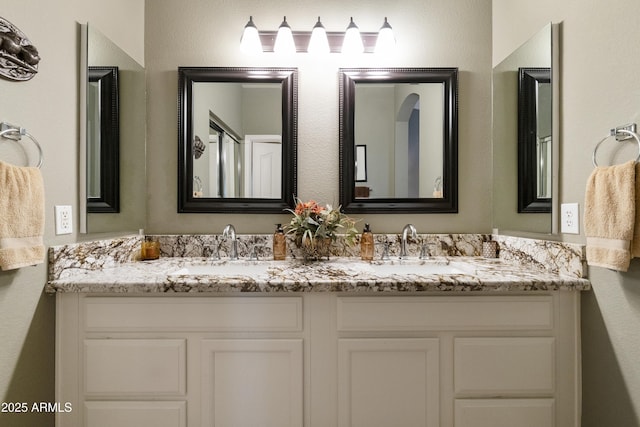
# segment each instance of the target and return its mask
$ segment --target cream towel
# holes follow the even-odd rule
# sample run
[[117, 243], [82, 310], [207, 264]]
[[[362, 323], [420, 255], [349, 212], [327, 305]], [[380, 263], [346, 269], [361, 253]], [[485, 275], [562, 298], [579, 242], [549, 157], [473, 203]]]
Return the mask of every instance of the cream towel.
[[39, 169], [35, 167], [18, 167], [0, 161], [0, 269], [9, 270], [42, 263], [45, 256], [45, 248], [43, 243], [44, 221], [44, 188], [42, 176]]
[[607, 167], [597, 167], [590, 176], [587, 183], [585, 199], [584, 219], [587, 244], [586, 252], [588, 264], [626, 272], [630, 264], [631, 250], [631, 243], [633, 239], [636, 210], [635, 172], [636, 168], [635, 161], [630, 161], [624, 164]]
[[640, 257], [640, 163], [636, 163], [635, 182], [635, 213], [634, 234], [633, 239], [631, 245], [631, 254], [632, 258], [636, 258]]

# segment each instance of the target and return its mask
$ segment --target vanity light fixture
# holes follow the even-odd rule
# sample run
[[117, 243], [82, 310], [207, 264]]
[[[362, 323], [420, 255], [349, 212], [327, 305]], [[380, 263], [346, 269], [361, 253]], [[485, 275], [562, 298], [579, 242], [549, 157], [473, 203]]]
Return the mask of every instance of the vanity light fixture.
[[[313, 54], [340, 53], [351, 55], [362, 53], [371, 53], [390, 54], [395, 46], [395, 39], [391, 28], [386, 17], [379, 32], [360, 32], [352, 17], [345, 32], [327, 32], [319, 18], [311, 31], [292, 31], [285, 18], [277, 31], [258, 31], [251, 17], [246, 25], [241, 41], [241, 48], [243, 52], [252, 53], [271, 52], [291, 54], [295, 52], [302, 53], [308, 52]], [[257, 42], [255, 36], [256, 32], [258, 36]]]
[[354, 22], [351, 16], [350, 22], [346, 30], [343, 42], [342, 49], [342, 53], [350, 55], [358, 54], [364, 52], [364, 47], [363, 43], [358, 26]]
[[395, 38], [391, 27], [388, 21], [386, 16], [384, 22], [378, 33], [377, 41], [376, 42], [375, 52], [379, 54], [388, 54], [392, 52], [395, 48]]
[[274, 52], [278, 54], [283, 54], [287, 55], [292, 54], [296, 52], [296, 48], [291, 29], [289, 25], [286, 20], [286, 15], [278, 30], [275, 42], [274, 48]]
[[251, 15], [248, 22], [245, 26], [241, 40], [241, 50], [245, 53], [249, 54], [260, 53], [262, 52], [262, 45], [257, 27], [255, 25], [252, 19]]
[[318, 17], [318, 21], [314, 26], [312, 30], [310, 39], [307, 51], [312, 54], [327, 54], [330, 52], [330, 48], [325, 28]]

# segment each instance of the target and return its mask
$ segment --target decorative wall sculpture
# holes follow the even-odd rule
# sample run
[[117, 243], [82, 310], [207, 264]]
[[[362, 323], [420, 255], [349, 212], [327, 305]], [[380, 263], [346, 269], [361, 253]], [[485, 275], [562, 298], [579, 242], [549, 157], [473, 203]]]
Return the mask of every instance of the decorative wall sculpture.
[[10, 80], [24, 81], [29, 80], [37, 73], [40, 57], [36, 48], [21, 30], [4, 18], [0, 17], [0, 76]]

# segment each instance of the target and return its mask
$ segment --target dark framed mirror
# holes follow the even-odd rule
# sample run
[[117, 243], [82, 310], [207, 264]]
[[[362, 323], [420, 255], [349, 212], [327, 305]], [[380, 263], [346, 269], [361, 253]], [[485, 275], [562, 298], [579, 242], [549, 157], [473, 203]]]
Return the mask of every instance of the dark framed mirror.
[[120, 173], [119, 100], [118, 67], [114, 66], [88, 66], [87, 95], [87, 213], [120, 213]]
[[[492, 141], [493, 175], [492, 226], [502, 234], [519, 235], [523, 233], [550, 234], [558, 233], [559, 218], [557, 214], [559, 206], [559, 176], [558, 161], [561, 142], [559, 138], [559, 33], [558, 24], [548, 23], [510, 53], [492, 69]], [[539, 136], [542, 144], [536, 145]]]
[[552, 102], [551, 68], [530, 68], [520, 67], [518, 73], [518, 213], [550, 213], [552, 200]]
[[179, 116], [178, 213], [206, 213], [221, 212], [282, 213], [283, 209], [293, 207], [297, 186], [297, 68], [180, 67], [178, 71], [179, 81]]
[[[94, 24], [79, 24], [80, 36], [80, 55], [79, 90], [81, 102], [79, 113], [80, 134], [78, 176], [79, 198], [78, 216], [80, 233], [115, 233], [130, 232], [145, 227], [147, 190], [146, 169], [146, 80], [144, 67], [105, 35], [100, 32]], [[110, 139], [118, 140], [117, 144], [109, 142]]]
[[[340, 131], [339, 135], [340, 153], [340, 202], [345, 212], [373, 213], [456, 213], [458, 209], [458, 68], [349, 68], [339, 70], [340, 94]], [[358, 147], [366, 144], [366, 181], [356, 167]]]

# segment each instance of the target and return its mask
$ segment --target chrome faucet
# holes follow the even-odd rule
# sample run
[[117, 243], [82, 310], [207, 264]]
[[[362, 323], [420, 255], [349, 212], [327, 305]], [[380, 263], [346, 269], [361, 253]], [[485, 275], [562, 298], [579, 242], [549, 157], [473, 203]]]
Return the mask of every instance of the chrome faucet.
[[417, 239], [417, 232], [415, 227], [411, 224], [407, 224], [403, 229], [402, 233], [401, 248], [399, 258], [403, 259], [408, 257], [406, 248], [407, 244], [407, 236], [410, 232], [410, 237], [413, 239]]
[[231, 239], [230, 255], [229, 255], [231, 260], [238, 260], [238, 254], [237, 245], [236, 232], [234, 227], [231, 223], [225, 226], [222, 235], [224, 239]]

